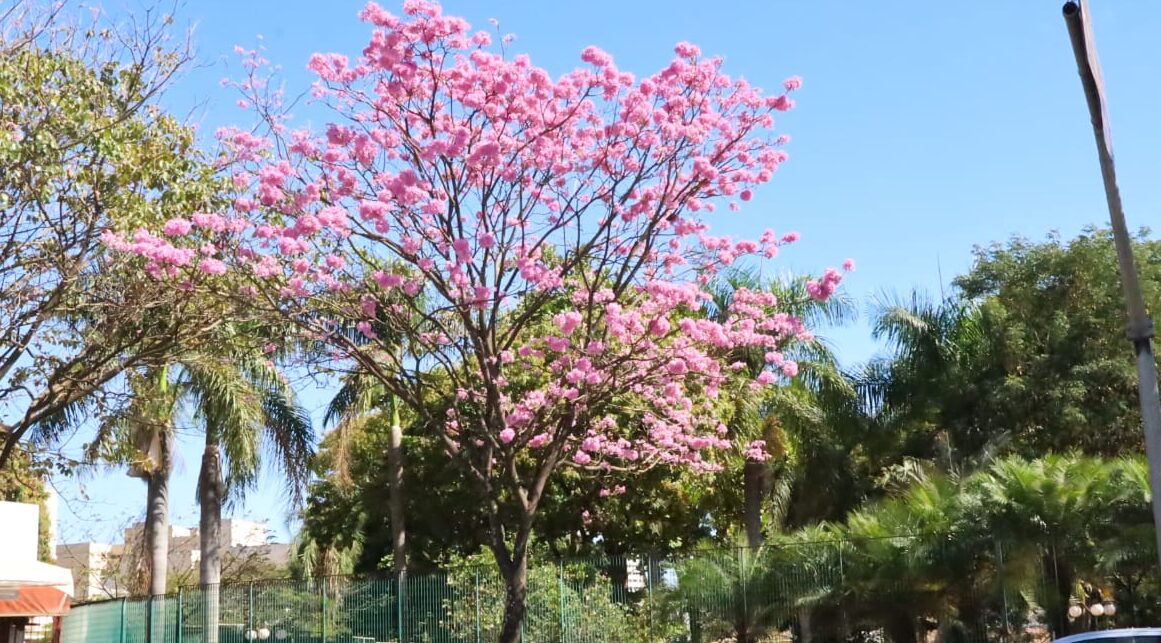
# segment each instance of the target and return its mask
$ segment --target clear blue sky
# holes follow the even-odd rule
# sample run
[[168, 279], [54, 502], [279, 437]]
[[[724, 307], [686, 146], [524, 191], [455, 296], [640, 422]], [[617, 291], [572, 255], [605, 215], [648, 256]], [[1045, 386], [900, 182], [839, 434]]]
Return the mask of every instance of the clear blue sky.
[[[800, 74], [806, 82], [796, 96], [798, 108], [780, 117], [777, 128], [792, 135], [790, 161], [742, 212], [713, 221], [714, 230], [752, 237], [765, 227], [801, 232], [802, 240], [769, 267], [777, 271], [815, 272], [853, 256], [859, 268], [847, 281], [848, 292], [862, 300], [881, 290], [923, 289], [939, 294], [941, 267], [944, 283], [970, 267], [972, 245], [1004, 240], [1015, 234], [1038, 238], [1055, 229], [1068, 237], [1107, 217], [1090, 128], [1058, 0], [986, 0], [968, 3], [899, 0], [872, 2], [590, 0], [567, 2], [536, 0], [448, 0], [443, 8], [487, 30], [489, 17], [517, 36], [511, 51], [526, 53], [555, 75], [580, 65], [579, 52], [592, 43], [613, 54], [619, 67], [643, 76], [669, 61], [674, 43], [685, 39], [726, 58], [726, 71], [773, 91], [786, 76]], [[232, 46], [264, 43], [267, 58], [283, 67], [290, 93], [307, 88], [306, 59], [313, 51], [336, 51], [356, 57], [370, 33], [355, 17], [361, 1], [195, 0], [178, 13], [178, 23], [196, 23], [195, 39], [203, 68], [187, 75], [165, 100], [174, 111], [189, 112], [207, 130], [247, 118], [217, 81], [240, 72]], [[1130, 226], [1161, 225], [1161, 24], [1161, 6], [1149, 0], [1090, 0], [1108, 93], [1120, 181]], [[89, 502], [82, 503], [77, 482], [61, 482], [63, 539], [113, 538], [120, 526], [141, 513], [145, 486], [116, 472], [84, 480]], [[184, 445], [171, 497], [175, 523], [196, 525], [194, 490], [199, 453], [195, 438]], [[235, 515], [268, 520], [284, 539], [288, 535], [283, 485], [270, 476]], [[877, 351], [864, 324], [828, 332], [847, 364], [864, 361]], [[325, 392], [306, 392], [306, 401], [316, 407], [325, 401]], [[400, 5], [385, 0], [382, 6], [398, 14]]]

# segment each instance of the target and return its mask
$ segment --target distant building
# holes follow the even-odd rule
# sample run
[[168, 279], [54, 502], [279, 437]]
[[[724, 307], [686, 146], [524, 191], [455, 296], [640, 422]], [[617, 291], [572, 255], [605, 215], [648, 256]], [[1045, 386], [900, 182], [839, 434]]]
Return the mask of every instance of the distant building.
[[70, 569], [74, 583], [74, 600], [80, 602], [122, 595], [119, 568], [122, 556], [123, 544], [84, 543], [62, 544], [55, 546], [56, 565]]
[[[57, 564], [72, 571], [76, 590], [75, 601], [89, 601], [127, 595], [126, 580], [130, 577], [132, 562], [127, 554], [139, 551], [144, 531], [144, 523], [136, 523], [123, 532], [123, 544], [106, 544], [89, 542], [57, 545], [56, 550]], [[257, 563], [279, 567], [285, 566], [289, 559], [289, 545], [268, 542], [268, 530], [263, 523], [239, 520], [223, 520], [220, 540], [223, 551], [223, 571], [227, 581], [231, 567]], [[192, 585], [197, 583], [199, 565], [201, 558], [199, 529], [170, 525], [169, 533], [168, 573], [172, 584]]]

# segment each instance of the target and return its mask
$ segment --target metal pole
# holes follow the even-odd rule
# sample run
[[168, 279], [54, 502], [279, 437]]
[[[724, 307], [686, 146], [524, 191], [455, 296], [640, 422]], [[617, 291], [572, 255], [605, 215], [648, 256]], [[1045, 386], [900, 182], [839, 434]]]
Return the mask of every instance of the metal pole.
[[176, 643], [182, 643], [182, 607], [183, 589], [179, 587], [178, 592], [176, 609], [175, 614], [175, 639]]
[[406, 578], [405, 573], [398, 573], [396, 576], [396, 594], [397, 598], [396, 605], [397, 635], [397, 639], [399, 643], [403, 643], [404, 629], [403, 625], [404, 611], [404, 605], [406, 590]]
[[1125, 221], [1122, 204], [1116, 180], [1109, 125], [1106, 115], [1101, 74], [1085, 0], [1066, 2], [1063, 11], [1092, 122], [1123, 287], [1126, 299], [1129, 319], [1127, 334], [1134, 347], [1139, 383], [1139, 398], [1146, 445], [1157, 553], [1161, 562], [1161, 399], [1158, 392], [1158, 378], [1151, 343], [1154, 334], [1152, 321], [1148, 317], [1137, 276], [1130, 238]]
[[327, 639], [327, 606], [326, 591], [327, 577], [320, 578], [320, 637], [322, 642], [325, 643]]
[[252, 580], [248, 586], [247, 611], [247, 632], [251, 632], [255, 631], [253, 614], [254, 612], [254, 584]]
[[565, 596], [565, 584], [564, 577], [563, 560], [558, 561], [559, 579], [559, 605], [560, 639], [562, 643], [566, 643]]
[[126, 629], [127, 607], [127, 598], [122, 598], [121, 600], [119, 638], [119, 643], [126, 643]]
[[481, 643], [480, 603], [479, 582], [479, 569], [477, 565], [474, 574], [475, 616], [476, 643]]

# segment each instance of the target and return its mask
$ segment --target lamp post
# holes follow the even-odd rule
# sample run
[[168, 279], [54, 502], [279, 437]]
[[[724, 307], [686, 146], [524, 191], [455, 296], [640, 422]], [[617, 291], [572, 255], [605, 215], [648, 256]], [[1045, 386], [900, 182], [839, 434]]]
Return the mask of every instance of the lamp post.
[[1126, 332], [1134, 348], [1138, 375], [1139, 397], [1147, 454], [1157, 552], [1161, 561], [1161, 400], [1159, 396], [1156, 364], [1152, 349], [1153, 325], [1147, 313], [1141, 291], [1116, 178], [1109, 125], [1106, 115], [1101, 74], [1085, 0], [1070, 0], [1062, 7], [1092, 123], [1124, 293], [1126, 298], [1129, 321]]
[[1092, 619], [1092, 629], [1096, 630], [1100, 629], [1101, 617], [1112, 618], [1116, 613], [1116, 604], [1111, 600], [1100, 600], [1099, 598], [1086, 606], [1076, 599], [1069, 607], [1067, 613], [1069, 621], [1074, 621], [1082, 617], [1087, 612]]

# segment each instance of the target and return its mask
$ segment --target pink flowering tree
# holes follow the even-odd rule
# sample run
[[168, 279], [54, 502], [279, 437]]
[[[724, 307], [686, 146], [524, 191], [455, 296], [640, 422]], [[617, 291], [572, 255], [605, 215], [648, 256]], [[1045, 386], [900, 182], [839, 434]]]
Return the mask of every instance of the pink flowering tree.
[[[220, 133], [239, 196], [230, 212], [200, 213], [111, 243], [141, 256], [154, 274], [183, 280], [193, 271], [218, 276], [221, 293], [275, 310], [330, 347], [333, 367], [362, 369], [440, 431], [451, 466], [462, 467], [476, 481], [489, 544], [508, 587], [501, 641], [516, 642], [524, 610], [528, 553], [539, 505], [555, 473], [567, 466], [590, 472], [643, 469], [664, 463], [714, 471], [716, 451], [732, 447], [714, 409], [721, 387], [744, 366], [730, 359], [741, 348], [762, 350], [768, 364], [751, 384], [765, 387], [794, 374], [778, 350], [807, 331], [767, 293], [739, 289], [732, 298], [730, 314], [716, 321], [704, 313], [705, 284], [734, 262], [774, 257], [791, 236], [767, 231], [755, 242], [710, 235], [706, 221], [750, 200], [754, 188], [769, 181], [785, 157], [784, 137], [772, 134], [775, 113], [791, 108], [798, 79], [786, 80], [783, 94], [769, 95], [723, 73], [721, 61], [681, 42], [670, 65], [639, 80], [594, 46], [581, 52], [582, 67], [555, 79], [523, 55], [510, 56], [485, 33], [421, 0], [407, 0], [400, 18], [371, 3], [359, 15], [373, 30], [362, 55], [316, 54], [308, 65], [319, 77], [312, 94], [335, 119], [322, 133], [291, 129], [259, 69], [264, 62], [249, 51], [250, 76], [238, 85], [269, 127], [267, 136], [236, 129]], [[433, 418], [430, 386], [438, 380], [456, 400], [450, 409]], [[834, 270], [810, 286], [813, 297], [829, 297], [841, 276]], [[762, 458], [761, 443], [748, 450]]]

